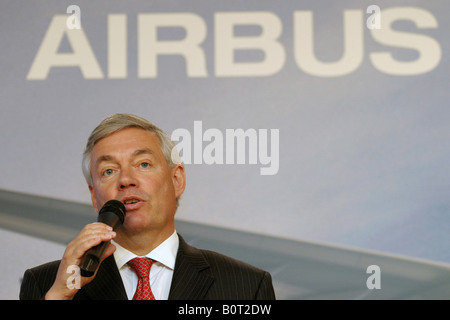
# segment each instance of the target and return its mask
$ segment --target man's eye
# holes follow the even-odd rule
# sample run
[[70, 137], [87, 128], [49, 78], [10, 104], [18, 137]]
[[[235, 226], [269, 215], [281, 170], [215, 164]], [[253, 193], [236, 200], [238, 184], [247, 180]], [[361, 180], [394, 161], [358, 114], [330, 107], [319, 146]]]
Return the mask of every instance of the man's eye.
[[146, 162], [143, 162], [139, 165], [143, 168], [149, 168], [150, 166], [150, 164]]
[[109, 175], [113, 174], [113, 170], [112, 169], [108, 169], [104, 171], [104, 175]]

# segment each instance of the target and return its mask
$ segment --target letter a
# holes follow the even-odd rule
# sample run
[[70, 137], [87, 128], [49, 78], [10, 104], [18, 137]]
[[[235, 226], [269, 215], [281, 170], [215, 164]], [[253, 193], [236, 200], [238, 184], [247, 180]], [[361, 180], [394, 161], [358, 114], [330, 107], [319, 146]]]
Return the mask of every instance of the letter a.
[[381, 271], [379, 266], [377, 265], [369, 265], [367, 269], [366, 273], [372, 273], [372, 275], [368, 277], [368, 278], [366, 282], [367, 288], [371, 290], [374, 289], [381, 289]]
[[376, 5], [370, 5], [367, 9], [366, 13], [374, 13], [370, 16], [369, 16], [366, 22], [366, 24], [367, 28], [371, 30], [376, 29], [380, 29], [381, 27], [381, 22], [380, 7]]
[[80, 289], [81, 287], [80, 269], [78, 266], [74, 265], [70, 265], [67, 269], [66, 273], [70, 273], [73, 274], [69, 276], [66, 282], [66, 285], [68, 289]]

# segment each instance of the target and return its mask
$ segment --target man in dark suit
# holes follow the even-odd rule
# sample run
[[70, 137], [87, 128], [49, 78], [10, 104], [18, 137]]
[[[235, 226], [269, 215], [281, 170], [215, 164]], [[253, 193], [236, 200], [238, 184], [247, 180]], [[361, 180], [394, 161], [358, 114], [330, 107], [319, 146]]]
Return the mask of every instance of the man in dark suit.
[[[94, 130], [88, 140], [83, 158], [83, 171], [90, 190], [93, 206], [98, 212], [107, 201], [113, 199], [121, 201], [126, 207], [126, 218], [121, 228], [114, 232], [111, 227], [99, 222], [86, 225], [76, 238], [68, 244], [61, 260], [52, 262], [27, 270], [24, 275], [20, 293], [20, 299], [222, 299], [275, 299], [270, 273], [244, 263], [214, 252], [195, 248], [187, 244], [175, 229], [175, 215], [180, 197], [184, 191], [186, 182], [184, 167], [174, 151], [174, 144], [163, 131], [143, 118], [127, 114], [117, 114], [103, 120]], [[103, 241], [111, 241], [104, 254], [102, 263], [95, 274], [90, 277], [79, 276], [73, 284], [73, 269], [79, 267], [86, 252]]]

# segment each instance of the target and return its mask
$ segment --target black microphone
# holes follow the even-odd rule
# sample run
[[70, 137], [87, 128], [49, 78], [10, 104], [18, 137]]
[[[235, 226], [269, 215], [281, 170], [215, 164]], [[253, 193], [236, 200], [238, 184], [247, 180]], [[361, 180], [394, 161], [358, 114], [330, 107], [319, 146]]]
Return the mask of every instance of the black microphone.
[[[112, 227], [114, 231], [118, 229], [124, 222], [126, 211], [125, 207], [123, 203], [117, 200], [110, 200], [104, 204], [99, 212], [97, 221], [108, 225]], [[93, 276], [99, 265], [104, 253], [110, 242], [111, 241], [102, 242], [98, 245], [88, 250], [85, 255], [80, 270], [81, 275], [85, 277], [89, 277]]]

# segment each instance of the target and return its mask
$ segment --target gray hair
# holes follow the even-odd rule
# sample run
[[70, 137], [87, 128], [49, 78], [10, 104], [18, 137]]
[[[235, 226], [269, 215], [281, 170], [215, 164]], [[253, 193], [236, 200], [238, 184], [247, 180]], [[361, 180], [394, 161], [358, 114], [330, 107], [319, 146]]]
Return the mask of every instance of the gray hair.
[[[173, 158], [177, 161], [177, 157], [172, 157], [172, 152], [176, 150], [174, 142], [170, 138], [164, 131], [149, 121], [136, 115], [122, 113], [118, 113], [106, 118], [94, 129], [89, 137], [83, 154], [82, 163], [82, 170], [85, 178], [88, 185], [92, 186], [93, 184], [90, 168], [91, 162], [91, 153], [96, 143], [100, 140], [120, 130], [127, 128], [140, 128], [151, 132], [157, 136], [160, 142], [161, 149], [168, 165], [172, 168], [176, 166], [180, 161], [174, 162]], [[178, 197], [177, 199], [177, 207], [178, 205]]]

